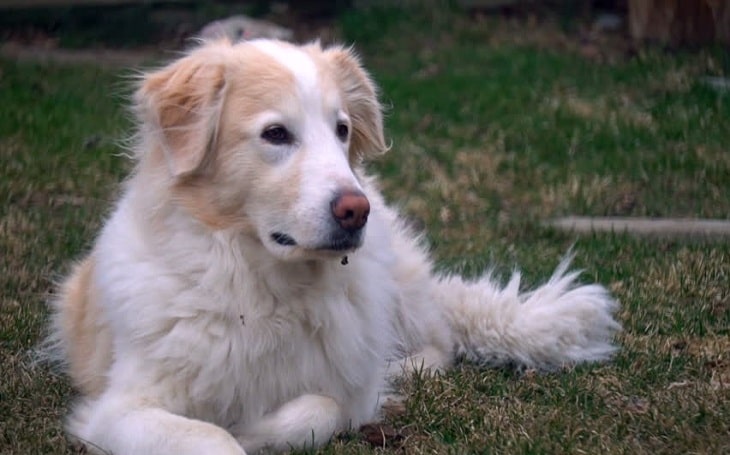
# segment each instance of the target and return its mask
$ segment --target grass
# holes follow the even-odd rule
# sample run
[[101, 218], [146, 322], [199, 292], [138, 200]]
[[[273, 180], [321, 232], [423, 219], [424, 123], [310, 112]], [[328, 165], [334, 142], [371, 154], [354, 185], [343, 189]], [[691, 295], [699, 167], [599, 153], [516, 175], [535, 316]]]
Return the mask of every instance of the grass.
[[[342, 435], [320, 453], [729, 453], [730, 447], [730, 247], [727, 242], [637, 239], [613, 233], [578, 237], [541, 227], [540, 220], [565, 214], [730, 218], [730, 94], [713, 91], [699, 82], [702, 75], [730, 76], [730, 56], [715, 48], [673, 53], [649, 48], [628, 55], [618, 42], [599, 36], [602, 52], [587, 54], [580, 41], [549, 21], [474, 19], [452, 12], [374, 10], [343, 15], [340, 24], [346, 39], [355, 43], [381, 87], [393, 151], [369, 166], [381, 175], [385, 192], [416, 222], [425, 226], [440, 268], [476, 275], [491, 265], [504, 274], [519, 264], [530, 286], [545, 279], [562, 254], [575, 244], [577, 266], [585, 270], [584, 280], [607, 284], [621, 303], [621, 349], [612, 363], [584, 366], [552, 374], [481, 369], [465, 364], [437, 378], [419, 374], [397, 385], [409, 396], [403, 410], [385, 421], [383, 448], [373, 448], [358, 432]], [[123, 113], [119, 74], [94, 67], [42, 66], [4, 61], [0, 62], [0, 202], [0, 453], [75, 453], [62, 437], [61, 420], [73, 395], [65, 379], [29, 362], [30, 352], [41, 336], [47, 298], [57, 277], [89, 247], [128, 166], [115, 144], [129, 127]]]

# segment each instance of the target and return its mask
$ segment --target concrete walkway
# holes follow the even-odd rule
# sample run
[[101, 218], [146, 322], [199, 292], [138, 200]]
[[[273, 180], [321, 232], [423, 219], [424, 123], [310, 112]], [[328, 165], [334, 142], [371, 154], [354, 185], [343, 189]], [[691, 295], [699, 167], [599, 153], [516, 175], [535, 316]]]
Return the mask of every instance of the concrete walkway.
[[571, 216], [548, 221], [544, 224], [561, 230], [579, 233], [606, 232], [627, 233], [642, 236], [669, 237], [716, 238], [730, 239], [730, 220], [691, 219], [677, 218], [647, 218], [583, 217]]

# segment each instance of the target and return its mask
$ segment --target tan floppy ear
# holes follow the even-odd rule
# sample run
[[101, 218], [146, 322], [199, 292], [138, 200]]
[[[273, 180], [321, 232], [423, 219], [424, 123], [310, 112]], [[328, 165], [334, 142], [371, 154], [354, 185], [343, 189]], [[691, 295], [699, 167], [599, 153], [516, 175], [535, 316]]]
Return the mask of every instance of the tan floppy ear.
[[225, 84], [225, 69], [222, 63], [208, 60], [204, 55], [198, 55], [198, 50], [156, 72], [145, 75], [140, 86], [135, 95], [138, 116], [144, 128], [148, 128], [157, 137], [170, 173], [174, 177], [180, 177], [194, 173], [202, 167], [214, 147], [223, 99], [223, 91]]
[[384, 139], [382, 109], [377, 97], [377, 88], [361, 65], [357, 56], [350, 50], [337, 47], [328, 49], [325, 54], [331, 60], [337, 80], [345, 99], [345, 103], [352, 123], [351, 152], [359, 159], [385, 153], [388, 149]]

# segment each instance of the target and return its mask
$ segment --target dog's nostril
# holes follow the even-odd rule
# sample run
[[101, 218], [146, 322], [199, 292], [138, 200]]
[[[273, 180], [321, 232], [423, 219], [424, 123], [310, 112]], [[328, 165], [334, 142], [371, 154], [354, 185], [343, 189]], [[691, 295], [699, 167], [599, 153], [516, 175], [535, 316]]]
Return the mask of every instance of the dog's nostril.
[[368, 200], [365, 195], [358, 191], [347, 191], [339, 194], [331, 201], [331, 208], [333, 216], [342, 229], [351, 230], [361, 229], [366, 224], [370, 209], [370, 205]]

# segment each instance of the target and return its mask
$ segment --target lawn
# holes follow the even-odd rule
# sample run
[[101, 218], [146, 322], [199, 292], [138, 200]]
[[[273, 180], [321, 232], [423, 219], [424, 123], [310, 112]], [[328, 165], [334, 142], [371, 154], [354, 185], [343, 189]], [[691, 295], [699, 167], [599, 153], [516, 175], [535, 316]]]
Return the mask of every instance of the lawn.
[[[563, 254], [573, 246], [585, 281], [605, 283], [621, 303], [620, 350], [613, 361], [548, 374], [501, 369], [485, 370], [466, 363], [439, 377], [417, 375], [396, 385], [408, 395], [403, 412], [390, 416], [383, 429], [386, 447], [374, 449], [359, 432], [341, 435], [320, 453], [730, 453], [730, 245], [727, 240], [634, 238], [623, 234], [572, 235], [544, 227], [542, 222], [554, 216], [583, 215], [730, 218], [730, 92], [719, 92], [701, 83], [704, 76], [730, 76], [730, 54], [717, 48], [674, 52], [650, 47], [631, 51], [618, 38], [601, 36], [578, 39], [578, 29], [561, 27], [558, 21], [467, 17], [459, 12], [377, 11], [344, 14], [338, 21], [344, 40], [354, 43], [381, 89], [392, 152], [368, 166], [381, 175], [385, 194], [426, 231], [440, 269], [476, 275], [491, 267], [504, 276], [518, 265], [524, 272], [526, 288], [546, 279]], [[46, 302], [56, 281], [90, 245], [129, 166], [119, 145], [130, 126], [124, 108], [127, 72], [88, 66], [60, 66], [0, 61], [0, 430], [0, 454], [75, 453], [66, 443], [60, 425], [73, 393], [64, 377], [31, 362], [33, 349], [42, 336]]]

